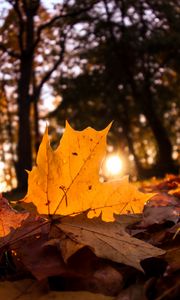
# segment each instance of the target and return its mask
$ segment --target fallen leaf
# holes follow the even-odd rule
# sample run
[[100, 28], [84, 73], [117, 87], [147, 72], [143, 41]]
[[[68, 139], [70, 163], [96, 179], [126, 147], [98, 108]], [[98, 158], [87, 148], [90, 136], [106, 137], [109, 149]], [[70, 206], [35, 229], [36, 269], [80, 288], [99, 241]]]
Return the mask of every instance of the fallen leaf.
[[119, 214], [129, 212], [138, 213], [142, 211], [144, 204], [153, 194], [146, 194], [139, 192], [137, 188], [128, 182], [128, 177], [125, 177], [120, 180], [101, 183], [99, 180], [99, 172], [102, 160], [106, 153], [106, 138], [110, 125], [102, 131], [97, 131], [89, 127], [82, 131], [73, 130], [67, 122], [66, 127], [60, 144], [54, 152], [50, 145], [47, 128], [42, 141], [37, 157], [37, 165], [29, 172], [28, 181], [28, 192], [23, 201], [27, 203], [32, 202], [37, 207], [38, 213], [52, 215], [56, 214], [63, 215], [73, 215], [89, 210], [88, 215], [90, 218], [101, 215], [103, 220], [108, 221], [114, 220], [114, 213]]
[[95, 271], [90, 282], [91, 286], [94, 288], [95, 292], [100, 292], [107, 295], [117, 295], [118, 292], [123, 288], [124, 284], [124, 280], [123, 275], [114, 268], [111, 266], [105, 266]]
[[[89, 246], [92, 251], [96, 254], [96, 256], [132, 266], [142, 271], [143, 270], [140, 264], [140, 261], [150, 257], [161, 255], [166, 252], [162, 250], [142, 241], [132, 237], [126, 232], [124, 227], [123, 222], [121, 224], [121, 219], [115, 222], [104, 222], [99, 218], [95, 218], [90, 221], [84, 214], [77, 216], [72, 218], [72, 217], [63, 218], [58, 226], [72, 241], [82, 244], [85, 246]], [[66, 259], [71, 256], [71, 252], [72, 251], [68, 252], [68, 247], [66, 247]]]
[[116, 299], [117, 300], [148, 300], [148, 299], [145, 294], [144, 287], [143, 285], [139, 284], [135, 284], [131, 286], [120, 292]]
[[81, 291], [79, 292], [51, 292], [47, 294], [47, 295], [40, 298], [37, 300], [115, 300], [115, 297], [112, 297], [99, 294], [96, 294], [88, 292]]
[[146, 181], [140, 182], [140, 186], [141, 190], [148, 192], [166, 192], [170, 194], [173, 194], [177, 192], [175, 191], [179, 191], [180, 187], [180, 177], [175, 175], [173, 175], [169, 174], [171, 175], [166, 175], [164, 179], [159, 179], [155, 177], [152, 177], [150, 180]]
[[[0, 295], [1, 299], [12, 300], [18, 299], [19, 300], [32, 300], [40, 299], [40, 295], [47, 293], [47, 288], [44, 287], [44, 283], [43, 285], [38, 282], [34, 280], [28, 279], [24, 280], [22, 280], [11, 282], [10, 281], [6, 281], [0, 282]], [[43, 291], [44, 289], [44, 293]]]
[[11, 231], [13, 228], [13, 230], [21, 226], [22, 221], [23, 221], [28, 218], [29, 214], [30, 213], [24, 212], [19, 212], [13, 209], [8, 202], [9, 201], [0, 195], [0, 238], [8, 235]]
[[[5, 249], [6, 249], [18, 242], [23, 242], [24, 239], [33, 236], [37, 236], [42, 234], [43, 233], [47, 233], [48, 229], [50, 225], [48, 221], [44, 219], [39, 216], [32, 215], [28, 213], [27, 218], [23, 220], [19, 226], [19, 227], [12, 226], [10, 231], [7, 235], [1, 236], [0, 237], [0, 249], [5, 247]], [[6, 219], [6, 212], [3, 216], [3, 220]], [[19, 214], [18, 212], [17, 217], [17, 219]]]
[[1, 299], [12, 300], [18, 299], [19, 300], [53, 300], [95, 300], [93, 299], [100, 300], [111, 300], [115, 299], [114, 297], [106, 296], [99, 294], [94, 294], [94, 293], [79, 291], [81, 292], [62, 292], [48, 291], [47, 288], [44, 283], [41, 283], [37, 281], [27, 279], [29, 280], [21, 280], [12, 282], [6, 281], [4, 282], [0, 282], [0, 293]]
[[180, 270], [180, 249], [178, 246], [177, 248], [173, 248], [168, 250], [167, 251], [165, 255], [165, 259], [168, 263], [168, 272], [176, 271]]
[[167, 220], [176, 223], [178, 222], [180, 214], [180, 207], [179, 203], [178, 198], [175, 197], [171, 195], [164, 193], [158, 193], [158, 194], [152, 197], [151, 199], [144, 208], [142, 221], [140, 225], [140, 227], [144, 228], [154, 224], [161, 224]]
[[[13, 245], [12, 249], [16, 250], [11, 252], [14, 254], [15, 252], [14, 262], [20, 262], [36, 279], [41, 280], [47, 278], [51, 276], [63, 275], [70, 272], [68, 268], [65, 264], [62, 258], [60, 253], [57, 248], [52, 246], [48, 246], [45, 244], [48, 239], [47, 233], [42, 235], [36, 235], [26, 238], [22, 239], [18, 242]], [[22, 270], [22, 265], [21, 268]]]
[[78, 243], [70, 239], [65, 235], [65, 237], [64, 238], [59, 240], [58, 238], [58, 240], [59, 248], [61, 249], [61, 253], [65, 262], [67, 262], [69, 257], [70, 257], [74, 254], [79, 250], [84, 247], [84, 245], [80, 243]]

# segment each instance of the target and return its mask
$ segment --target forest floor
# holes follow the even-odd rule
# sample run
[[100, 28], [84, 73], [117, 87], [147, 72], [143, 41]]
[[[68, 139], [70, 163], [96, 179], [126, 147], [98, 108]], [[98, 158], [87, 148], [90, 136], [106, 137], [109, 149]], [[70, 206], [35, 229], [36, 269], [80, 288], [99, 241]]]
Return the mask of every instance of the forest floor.
[[[43, 258], [43, 268], [41, 272], [47, 273], [47, 276], [35, 276], [34, 266], [29, 267], [25, 263], [19, 262], [14, 249], [9, 248], [5, 249], [0, 246], [0, 300], [28, 300], [32, 299], [49, 300], [97, 300], [171, 300], [180, 299], [180, 224], [179, 220], [180, 206], [180, 176], [169, 175], [162, 180], [153, 179], [149, 181], [139, 183], [140, 190], [144, 192], [152, 192], [156, 195], [145, 205], [143, 213], [137, 216], [137, 221], [127, 225], [126, 231], [130, 236], [146, 242], [165, 251], [162, 256], [148, 258], [141, 261], [141, 271], [131, 266], [110, 261], [110, 260], [97, 257], [89, 247], [83, 247], [78, 251], [68, 260], [67, 267], [63, 272], [53, 272], [58, 275], [51, 275], [53, 270], [60, 268], [58, 258], [57, 263], [50, 263], [51, 272], [47, 271], [49, 260], [51, 253], [54, 257], [58, 254], [50, 250]], [[33, 264], [40, 264], [38, 256], [34, 259]], [[29, 251], [29, 256], [31, 256], [31, 248]]]

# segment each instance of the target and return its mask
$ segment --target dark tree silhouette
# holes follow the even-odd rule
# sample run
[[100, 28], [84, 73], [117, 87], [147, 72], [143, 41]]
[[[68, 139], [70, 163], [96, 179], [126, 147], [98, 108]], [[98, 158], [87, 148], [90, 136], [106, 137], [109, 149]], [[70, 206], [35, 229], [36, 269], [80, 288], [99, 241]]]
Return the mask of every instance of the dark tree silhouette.
[[[179, 38], [180, 20], [177, 8], [179, 3], [175, 0], [170, 3], [164, 3], [164, 1], [150, 1], [140, 0], [135, 2], [120, 0], [103, 0], [100, 7], [87, 12], [81, 21], [84, 26], [85, 36], [79, 36], [79, 48], [80, 58], [86, 62], [82, 67], [82, 73], [73, 79], [66, 77], [60, 81], [65, 83], [66, 88], [63, 90], [60, 84], [60, 92], [62, 93], [64, 101], [59, 107], [59, 114], [64, 116], [64, 108], [66, 111], [66, 117], [74, 119], [83, 115], [82, 110], [87, 112], [84, 116], [87, 118], [89, 101], [94, 103], [93, 108], [98, 110], [98, 101], [101, 101], [105, 107], [104, 111], [98, 112], [100, 116], [104, 116], [103, 120], [107, 120], [114, 119], [118, 121], [123, 130], [126, 141], [130, 152], [133, 156], [139, 175], [144, 176], [162, 175], [166, 173], [177, 171], [172, 155], [173, 150], [172, 137], [166, 126], [163, 116], [167, 109], [162, 103], [168, 103], [173, 99], [177, 104], [179, 100], [178, 90], [167, 99], [166, 92], [171, 89], [170, 85], [165, 84], [164, 79], [169, 68], [175, 71], [178, 83], [179, 73], [178, 65], [180, 40]], [[151, 131], [157, 150], [156, 161], [152, 168], [144, 168], [136, 148], [137, 141], [134, 136], [134, 118], [138, 119], [141, 114], [145, 116], [147, 124], [147, 128]], [[73, 107], [75, 114], [68, 115], [68, 107]], [[140, 130], [139, 141], [143, 138], [141, 135], [141, 124], [139, 124]], [[81, 89], [81, 91], [76, 93], [75, 88]], [[84, 84], [86, 88], [81, 88]]]
[[[57, 13], [53, 16], [50, 15], [42, 8], [40, 0], [31, 1], [27, 0], [7, 0], [11, 7], [5, 20], [1, 32], [2, 41], [0, 44], [0, 50], [3, 58], [10, 61], [13, 64], [18, 63], [17, 77], [14, 83], [17, 87], [18, 122], [18, 134], [17, 153], [18, 159], [16, 165], [16, 171], [18, 183], [18, 189], [26, 189], [27, 183], [27, 176], [25, 169], [30, 170], [32, 167], [32, 137], [30, 115], [32, 104], [34, 111], [35, 145], [37, 150], [40, 141], [38, 119], [39, 121], [38, 110], [38, 104], [43, 86], [48, 81], [55, 70], [60, 66], [63, 61], [65, 51], [66, 39], [69, 31], [72, 27], [72, 18], [74, 21], [79, 15], [88, 10], [93, 6], [93, 0], [89, 5], [88, 1], [83, 4], [77, 9], [71, 6], [71, 10], [67, 13], [67, 6], [70, 1], [66, 1], [57, 7]], [[43, 58], [43, 64], [48, 66], [48, 71], [39, 75], [35, 68], [38, 63], [36, 57], [40, 54]], [[56, 39], [53, 34], [55, 27], [58, 31]], [[48, 55], [45, 55], [46, 46], [49, 50]]]

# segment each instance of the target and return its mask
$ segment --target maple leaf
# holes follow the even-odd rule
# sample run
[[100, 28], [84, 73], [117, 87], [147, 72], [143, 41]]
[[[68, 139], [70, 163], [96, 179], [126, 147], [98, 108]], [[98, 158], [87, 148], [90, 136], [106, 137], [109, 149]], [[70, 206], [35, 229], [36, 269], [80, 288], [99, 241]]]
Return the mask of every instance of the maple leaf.
[[102, 215], [102, 219], [106, 221], [111, 221], [114, 219], [113, 214], [116, 214], [129, 212], [138, 213], [142, 211], [144, 204], [153, 194], [145, 194], [141, 192], [134, 186], [128, 182], [128, 177], [125, 177], [120, 180], [101, 183], [99, 180], [99, 171], [102, 160], [106, 153], [106, 137], [111, 124], [101, 131], [97, 131], [89, 127], [81, 131], [77, 131], [71, 128], [67, 121], [65, 131], [58, 147], [55, 151], [51, 148], [48, 135], [48, 129], [46, 129], [37, 157], [37, 164], [28, 175], [28, 192], [24, 199], [25, 203], [33, 202], [40, 214], [47, 214], [52, 215], [56, 214], [63, 215], [68, 215], [77, 214], [89, 209], [88, 217], [92, 217]]
[[21, 226], [22, 221], [23, 221], [28, 218], [29, 214], [30, 213], [24, 212], [19, 212], [15, 210], [9, 205], [8, 200], [1, 196], [0, 194], [0, 238], [6, 236], [10, 233], [12, 229], [15, 229]]
[[[142, 271], [143, 270], [140, 264], [140, 261], [147, 258], [164, 254], [165, 251], [155, 247], [145, 242], [130, 236], [125, 230], [127, 224], [123, 222], [125, 217], [125, 221], [129, 222], [129, 219], [126, 220], [126, 216], [121, 216], [117, 217], [115, 222], [104, 222], [99, 218], [95, 218], [91, 220], [87, 218], [84, 214], [82, 214], [75, 217], [67, 217], [62, 219], [58, 226], [73, 242], [79, 243], [85, 246], [89, 246], [96, 256], [111, 260], [117, 262], [132, 266]], [[64, 243], [61, 247], [65, 247], [66, 251], [61, 251], [62, 255], [66, 255], [65, 256], [66, 261], [72, 254], [71, 249], [69, 250]]]

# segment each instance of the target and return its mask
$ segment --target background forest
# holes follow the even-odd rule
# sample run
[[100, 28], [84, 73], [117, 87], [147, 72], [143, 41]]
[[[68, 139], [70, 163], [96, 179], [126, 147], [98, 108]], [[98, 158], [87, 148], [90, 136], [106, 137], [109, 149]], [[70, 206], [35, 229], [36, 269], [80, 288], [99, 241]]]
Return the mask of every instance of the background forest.
[[74, 128], [79, 129], [91, 126], [97, 129], [103, 129], [111, 120], [115, 120], [108, 140], [111, 147], [122, 155], [126, 166], [124, 172], [142, 178], [154, 176], [162, 176], [167, 173], [177, 172], [180, 163], [178, 153], [180, 142], [180, 11], [178, 0], [167, 1], [163, 0], [63, 0], [59, 1], [33, 0], [0, 0], [0, 164], [0, 189], [5, 191], [17, 186], [21, 191], [27, 188], [27, 175], [24, 170], [31, 170], [46, 122], [48, 119], [52, 143], [56, 146], [63, 131], [66, 118]]

